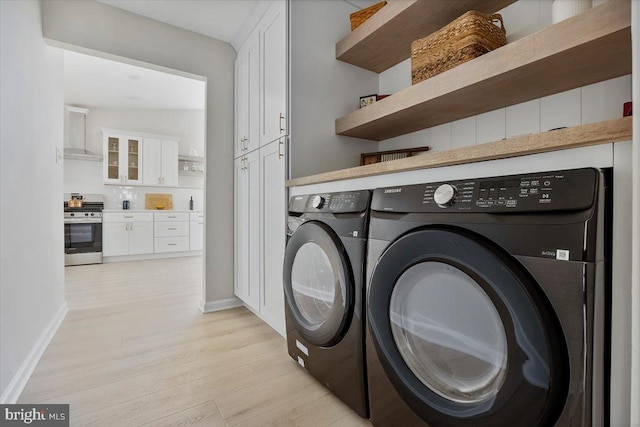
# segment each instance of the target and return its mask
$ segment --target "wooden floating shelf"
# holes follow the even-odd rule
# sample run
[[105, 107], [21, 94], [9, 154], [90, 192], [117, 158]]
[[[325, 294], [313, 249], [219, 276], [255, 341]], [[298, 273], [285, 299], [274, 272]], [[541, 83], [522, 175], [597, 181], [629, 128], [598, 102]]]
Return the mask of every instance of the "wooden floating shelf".
[[336, 120], [336, 134], [379, 141], [538, 98], [617, 77], [631, 73], [631, 17], [629, 0], [617, 0], [607, 2], [595, 8], [542, 30], [417, 84]]
[[387, 5], [336, 44], [336, 58], [345, 62], [379, 73], [397, 64], [410, 57], [410, 46], [414, 40], [425, 37], [443, 27], [469, 10], [477, 10], [484, 13], [493, 13], [515, 2], [515, 0], [422, 0], [403, 1], [390, 0]]
[[204, 157], [200, 157], [183, 155], [179, 155], [178, 158], [179, 161], [183, 161], [194, 162], [203, 163], [205, 162], [205, 158]]
[[298, 178], [287, 181], [286, 186], [291, 187], [400, 172], [422, 169], [456, 165], [528, 155], [623, 141], [628, 141], [632, 139], [632, 116], [617, 119], [541, 133], [520, 136], [498, 141], [439, 152], [430, 152], [425, 154], [404, 159], [385, 162], [351, 168]]

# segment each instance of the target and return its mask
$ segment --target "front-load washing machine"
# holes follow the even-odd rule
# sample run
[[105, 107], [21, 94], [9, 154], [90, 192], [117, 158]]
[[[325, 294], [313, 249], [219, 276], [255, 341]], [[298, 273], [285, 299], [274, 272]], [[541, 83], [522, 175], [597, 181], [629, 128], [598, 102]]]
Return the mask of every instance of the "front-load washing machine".
[[608, 171], [581, 169], [395, 187], [375, 190], [372, 198], [368, 258], [367, 313], [367, 362], [371, 420], [375, 426], [491, 427], [506, 426], [601, 426], [604, 422], [605, 325], [608, 273], [604, 247], [607, 237], [605, 184]]
[[288, 348], [289, 355], [335, 395], [362, 417], [368, 417], [364, 352], [364, 269], [369, 206], [371, 195], [370, 191], [354, 191], [349, 192], [295, 196], [290, 199], [288, 221], [288, 240], [285, 253], [284, 270], [285, 311]]

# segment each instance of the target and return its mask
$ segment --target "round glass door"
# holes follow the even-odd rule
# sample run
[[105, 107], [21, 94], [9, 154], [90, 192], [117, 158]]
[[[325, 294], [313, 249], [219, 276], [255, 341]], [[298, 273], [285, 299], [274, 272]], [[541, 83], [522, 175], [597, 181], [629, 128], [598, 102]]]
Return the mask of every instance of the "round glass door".
[[[345, 280], [343, 270], [335, 270], [326, 252], [316, 242], [310, 242], [302, 245], [295, 256], [291, 273], [291, 282], [294, 301], [301, 315], [311, 328], [317, 327], [327, 320], [332, 312], [336, 296], [336, 289], [340, 290], [339, 294], [344, 294]], [[341, 300], [342, 305], [340, 309], [344, 310], [344, 300]]]
[[446, 427], [517, 425], [518, 420], [530, 420], [537, 425], [553, 425], [564, 404], [568, 391], [568, 358], [559, 322], [541, 289], [526, 273], [518, 262], [490, 243], [462, 229], [424, 228], [404, 235], [390, 245], [378, 260], [368, 285], [368, 338], [373, 343], [378, 361], [392, 385], [408, 406], [428, 424]]
[[322, 223], [308, 222], [298, 228], [287, 244], [284, 266], [284, 282], [286, 302], [296, 328], [303, 337], [313, 344], [324, 346], [332, 345], [339, 341], [351, 315], [353, 279], [345, 251], [339, 239], [331, 229]]
[[464, 272], [450, 265], [440, 262], [424, 262], [411, 267], [400, 276], [392, 292], [390, 306], [391, 330], [396, 344], [404, 360], [415, 376], [432, 391], [443, 397], [454, 401], [466, 403], [482, 401], [497, 394], [505, 379], [507, 359], [507, 338], [500, 316], [492, 301], [479, 284]]

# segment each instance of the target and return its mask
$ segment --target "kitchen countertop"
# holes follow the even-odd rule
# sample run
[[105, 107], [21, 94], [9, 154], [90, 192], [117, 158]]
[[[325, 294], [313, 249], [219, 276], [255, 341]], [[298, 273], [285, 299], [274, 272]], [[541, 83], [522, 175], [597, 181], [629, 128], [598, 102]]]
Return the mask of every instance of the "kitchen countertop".
[[128, 213], [126, 212], [135, 213], [148, 213], [161, 212], [184, 213], [203, 213], [203, 211], [193, 210], [165, 210], [167, 209], [159, 210], [139, 210], [131, 209], [127, 210], [121, 209], [104, 209], [102, 213]]
[[616, 119], [540, 133], [512, 137], [507, 139], [440, 152], [432, 152], [407, 158], [345, 169], [292, 179], [286, 182], [286, 187], [293, 187], [356, 178], [438, 167], [456, 165], [555, 151], [632, 140], [632, 116]]

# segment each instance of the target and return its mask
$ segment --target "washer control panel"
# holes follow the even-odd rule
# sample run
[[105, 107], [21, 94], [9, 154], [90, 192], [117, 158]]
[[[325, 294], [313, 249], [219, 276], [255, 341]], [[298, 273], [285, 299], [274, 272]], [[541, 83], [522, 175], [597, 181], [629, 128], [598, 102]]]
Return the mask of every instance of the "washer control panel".
[[366, 190], [361, 191], [357, 191], [333, 193], [325, 193], [290, 197], [289, 208], [289, 212], [294, 213], [308, 213], [313, 212], [324, 213], [354, 213], [363, 212], [367, 210], [369, 206], [370, 192]]
[[487, 178], [442, 182], [378, 189], [374, 191], [371, 210], [403, 212], [436, 212], [455, 211], [478, 212], [519, 212], [582, 209], [590, 207], [594, 202], [599, 173], [595, 168], [570, 170]]

